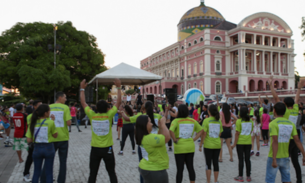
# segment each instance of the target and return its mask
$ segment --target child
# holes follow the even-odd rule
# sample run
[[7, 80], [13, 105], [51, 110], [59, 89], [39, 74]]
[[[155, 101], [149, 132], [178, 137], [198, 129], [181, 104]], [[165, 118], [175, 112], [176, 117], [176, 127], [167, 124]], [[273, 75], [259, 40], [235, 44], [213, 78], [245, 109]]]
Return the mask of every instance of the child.
[[199, 105], [197, 105], [196, 104], [195, 109], [193, 112], [193, 117], [196, 121], [200, 120], [198, 118], [199, 116], [198, 111]]
[[254, 140], [256, 140], [257, 147], [257, 151], [256, 156], [259, 156], [260, 154], [259, 152], [260, 148], [260, 144], [261, 128], [261, 122], [259, 114], [259, 110], [255, 110], [254, 115], [252, 119], [254, 121], [254, 125], [252, 133], [251, 132], [252, 144], [251, 152], [250, 154], [251, 156], [254, 155]]
[[268, 146], [268, 138], [269, 128], [270, 116], [269, 116], [267, 108], [264, 108], [263, 111], [263, 115], [261, 116], [262, 126], [262, 132], [263, 136], [264, 144], [261, 145], [263, 146]]

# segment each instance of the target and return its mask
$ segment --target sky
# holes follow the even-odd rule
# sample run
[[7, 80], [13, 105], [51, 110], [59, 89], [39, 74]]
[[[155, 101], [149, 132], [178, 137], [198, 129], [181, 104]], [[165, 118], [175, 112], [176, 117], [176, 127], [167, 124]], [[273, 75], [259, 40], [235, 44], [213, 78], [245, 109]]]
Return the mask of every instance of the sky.
[[[95, 36], [99, 47], [105, 55], [105, 65], [112, 68], [122, 62], [124, 62], [139, 68], [141, 60], [170, 45], [177, 41], [177, 25], [184, 13], [190, 9], [200, 5], [200, 0], [94, 0], [88, 0], [84, 1], [76, 0], [53, 0], [49, 1], [33, 0], [11, 0], [7, 1], [1, 0], [1, 9], [0, 14], [1, 20], [0, 29], [0, 33], [10, 28], [18, 22], [26, 23], [33, 22], [55, 23], [59, 21], [71, 21], [75, 27], [79, 30], [85, 31]], [[267, 12], [275, 14], [284, 20], [292, 28], [295, 47], [295, 65], [301, 76], [305, 76], [305, 63], [303, 54], [305, 50], [305, 40], [303, 43], [300, 29], [302, 17], [305, 17], [305, 0], [254, 0], [205, 0], [205, 5], [216, 9], [223, 15], [226, 20], [236, 24], [249, 15], [260, 12]]]

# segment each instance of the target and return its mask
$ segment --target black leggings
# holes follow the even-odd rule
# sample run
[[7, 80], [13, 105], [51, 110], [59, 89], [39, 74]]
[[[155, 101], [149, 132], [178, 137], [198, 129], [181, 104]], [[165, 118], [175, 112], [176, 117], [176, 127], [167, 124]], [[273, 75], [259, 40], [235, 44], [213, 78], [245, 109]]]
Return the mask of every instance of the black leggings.
[[125, 145], [125, 141], [126, 141], [128, 135], [129, 135], [131, 142], [133, 151], [134, 150], [135, 150], [134, 132], [134, 125], [132, 124], [123, 124], [122, 133], [121, 149], [122, 152], [123, 150]]
[[111, 153], [109, 155], [109, 151], [110, 147], [104, 148], [102, 148], [92, 147], [90, 155], [90, 166], [89, 164], [90, 170], [90, 174], [89, 178], [88, 183], [95, 183], [99, 168], [101, 160], [103, 159], [106, 169], [108, 173], [109, 177], [111, 183], [117, 183], [117, 177], [115, 171], [115, 160], [114, 156], [113, 149], [111, 149]]
[[222, 149], [212, 149], [204, 148], [204, 152], [206, 163], [206, 170], [211, 170], [212, 161], [213, 163], [214, 172], [218, 172], [219, 170], [219, 158], [220, 150]]
[[263, 140], [268, 140], [268, 136], [269, 130], [262, 129], [262, 134]]
[[245, 160], [246, 168], [246, 172], [247, 176], [250, 176], [251, 172], [251, 168], [250, 153], [252, 146], [253, 145], [236, 145], [236, 148], [239, 161], [239, 176], [243, 176], [243, 172], [244, 162]]
[[175, 154], [176, 165], [177, 169], [176, 179], [176, 183], [181, 183], [183, 178], [184, 163], [185, 165], [186, 163], [187, 170], [188, 168], [189, 176], [190, 181], [195, 181], [196, 176], [195, 173], [193, 163], [194, 157], [194, 153], [187, 153], [185, 154]]
[[295, 143], [296, 142], [292, 139], [291, 138], [289, 145], [289, 154], [293, 165], [295, 169], [297, 179], [297, 183], [301, 183], [302, 181], [302, 174], [300, 166], [298, 159], [298, 152], [299, 150]]
[[[171, 138], [168, 142], [168, 146], [171, 147], [172, 146], [172, 142]], [[167, 128], [169, 129], [171, 125], [171, 123], [166, 123]]]

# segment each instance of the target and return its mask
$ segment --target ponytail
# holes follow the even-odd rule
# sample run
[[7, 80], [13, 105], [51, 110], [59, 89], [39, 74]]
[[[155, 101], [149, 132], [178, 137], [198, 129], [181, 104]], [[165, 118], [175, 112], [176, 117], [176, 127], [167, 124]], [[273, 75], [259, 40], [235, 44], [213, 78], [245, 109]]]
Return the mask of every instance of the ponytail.
[[32, 114], [30, 127], [30, 131], [33, 137], [34, 137], [34, 131], [36, 130], [34, 130], [37, 123], [37, 120], [42, 117], [44, 117], [45, 113], [49, 111], [50, 110], [49, 106], [45, 104], [41, 104], [36, 110], [34, 110]]
[[249, 110], [248, 112], [248, 107], [244, 106], [242, 108], [241, 106], [240, 112], [240, 116], [242, 119], [242, 120], [246, 121], [250, 121]]
[[145, 107], [146, 113], [151, 120], [151, 122], [153, 125], [153, 127], [158, 127], [156, 123], [155, 124], [154, 116], [153, 107], [153, 103], [151, 101], [148, 101], [145, 103]]
[[211, 116], [216, 117], [214, 118], [218, 121], [220, 119], [220, 115], [218, 109], [216, 105], [210, 105], [208, 111], [209, 109], [209, 111], [211, 115]]

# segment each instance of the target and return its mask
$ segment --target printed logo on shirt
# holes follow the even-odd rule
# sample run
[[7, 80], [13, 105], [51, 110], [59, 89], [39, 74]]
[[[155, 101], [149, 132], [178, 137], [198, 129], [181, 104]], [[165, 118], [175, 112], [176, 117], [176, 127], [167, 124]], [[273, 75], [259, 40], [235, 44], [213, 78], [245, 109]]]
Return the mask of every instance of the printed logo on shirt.
[[158, 137], [154, 137], [154, 139], [155, 139], [157, 144], [161, 143], [160, 142], [160, 138]]
[[93, 116], [92, 119], [103, 118], [108, 118], [108, 116]]

